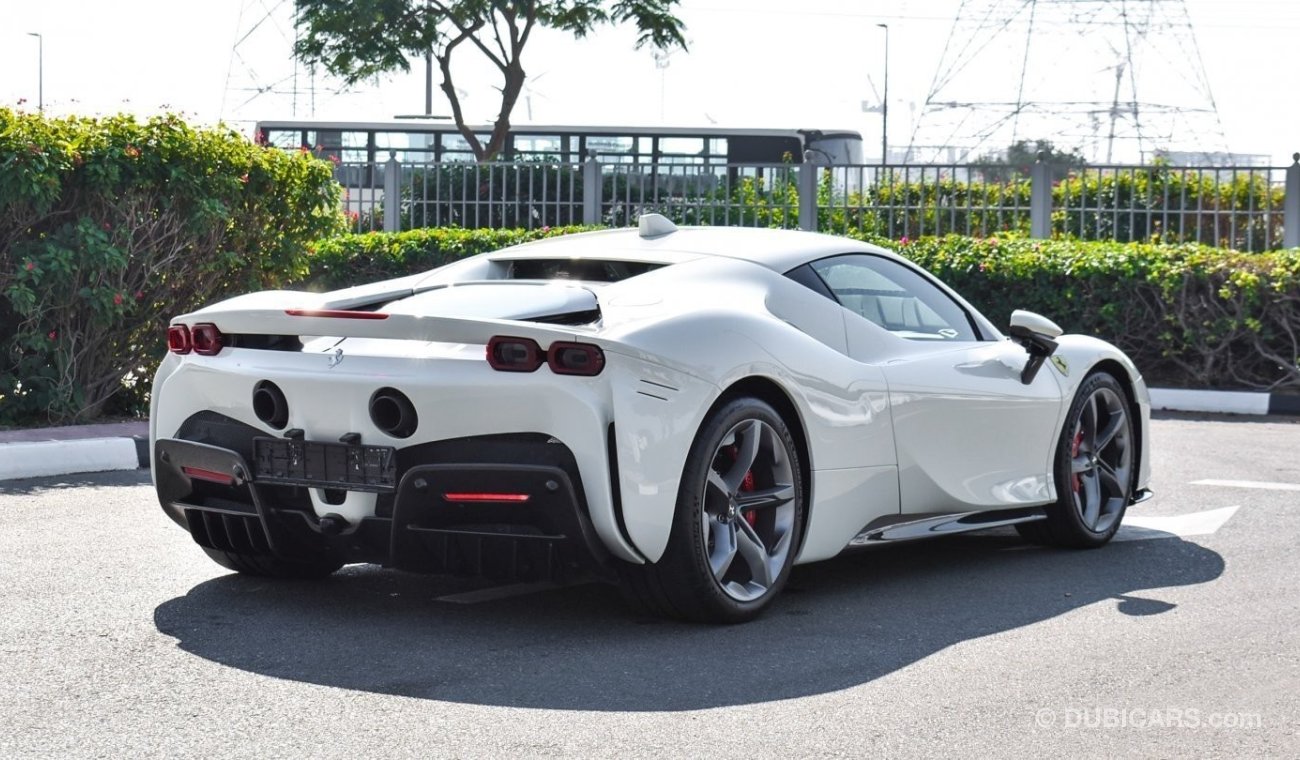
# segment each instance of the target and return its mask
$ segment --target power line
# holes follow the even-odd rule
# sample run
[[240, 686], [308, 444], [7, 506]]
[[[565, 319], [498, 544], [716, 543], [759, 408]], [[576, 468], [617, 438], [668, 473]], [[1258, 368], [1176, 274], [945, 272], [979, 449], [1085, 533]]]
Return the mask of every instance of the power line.
[[911, 140], [909, 152], [914, 160], [967, 160], [1003, 150], [1020, 141], [1050, 140], [1059, 147], [1077, 150], [1093, 161], [1145, 161], [1162, 152], [1199, 153], [1208, 161], [1227, 152], [1226, 140], [1184, 0], [962, 0]]

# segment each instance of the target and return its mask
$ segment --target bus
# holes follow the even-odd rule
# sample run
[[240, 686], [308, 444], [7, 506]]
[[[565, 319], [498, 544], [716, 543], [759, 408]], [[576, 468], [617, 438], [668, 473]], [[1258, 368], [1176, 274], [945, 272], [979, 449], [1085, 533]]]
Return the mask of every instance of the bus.
[[[719, 127], [663, 127], [536, 125], [513, 125], [499, 161], [536, 160], [577, 163], [591, 157], [604, 163], [701, 165], [802, 163], [807, 158], [824, 165], [857, 165], [863, 163], [863, 140], [857, 131], [834, 129], [731, 129]], [[469, 144], [452, 123], [412, 120], [387, 122], [302, 121], [261, 121], [255, 126], [257, 141], [291, 150], [302, 149], [343, 164], [379, 165], [392, 157], [403, 163], [436, 163], [475, 160]], [[477, 125], [472, 128], [481, 141], [488, 142], [492, 126]]]

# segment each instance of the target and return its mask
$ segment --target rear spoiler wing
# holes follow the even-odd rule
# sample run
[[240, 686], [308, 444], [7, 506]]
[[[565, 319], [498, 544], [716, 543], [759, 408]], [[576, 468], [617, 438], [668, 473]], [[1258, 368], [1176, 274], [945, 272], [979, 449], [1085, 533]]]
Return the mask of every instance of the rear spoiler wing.
[[171, 319], [171, 325], [210, 323], [226, 334], [281, 335], [394, 339], [446, 343], [485, 344], [495, 335], [534, 339], [543, 349], [556, 340], [571, 340], [580, 336], [582, 340], [592, 341], [592, 336], [585, 330], [517, 320], [416, 315], [340, 309], [318, 294], [287, 291], [265, 291], [235, 298]]

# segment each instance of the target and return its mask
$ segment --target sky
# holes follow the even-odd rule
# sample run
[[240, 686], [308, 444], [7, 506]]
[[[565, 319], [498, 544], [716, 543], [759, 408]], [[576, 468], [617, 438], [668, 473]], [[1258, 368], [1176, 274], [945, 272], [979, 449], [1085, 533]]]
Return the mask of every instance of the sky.
[[[682, 0], [677, 13], [686, 22], [689, 51], [675, 51], [658, 63], [650, 49], [635, 50], [632, 29], [606, 27], [582, 41], [549, 30], [532, 38], [522, 61], [531, 79], [512, 118], [517, 122], [569, 124], [705, 125], [855, 129], [863, 134], [869, 156], [878, 155], [881, 120], [878, 109], [884, 82], [883, 23], [889, 25], [889, 144], [906, 145], [948, 45], [961, 0]], [[423, 61], [415, 63], [411, 74], [387, 76], [343, 93], [323, 75], [314, 79], [287, 54], [293, 38], [290, 0], [0, 0], [0, 104], [35, 109], [39, 97], [50, 114], [180, 111], [197, 124], [223, 121], [247, 132], [255, 120], [288, 117], [351, 120], [381, 120], [424, 111]], [[1300, 66], [1294, 62], [1295, 40], [1300, 33], [1300, 3], [1295, 0], [1184, 0], [1230, 151], [1268, 156], [1274, 165], [1286, 165], [1300, 144]], [[470, 117], [490, 122], [499, 103], [495, 70], [467, 58], [457, 68], [465, 108]], [[989, 69], [979, 75], [993, 83], [1015, 75]], [[1142, 84], [1155, 100], [1168, 80]], [[1103, 67], [1106, 63], [1070, 60], [1061, 67]], [[445, 100], [437, 96], [433, 112], [449, 113]]]

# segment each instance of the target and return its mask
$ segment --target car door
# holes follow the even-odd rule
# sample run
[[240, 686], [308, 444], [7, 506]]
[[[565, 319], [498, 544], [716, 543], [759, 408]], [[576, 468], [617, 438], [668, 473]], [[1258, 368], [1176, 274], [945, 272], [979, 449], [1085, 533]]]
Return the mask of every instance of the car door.
[[1051, 500], [1051, 463], [1055, 429], [1062, 402], [1061, 388], [1052, 371], [1041, 371], [1026, 385], [1020, 377], [1029, 355], [1021, 346], [981, 328], [982, 321], [925, 272], [905, 262], [874, 254], [849, 254], [813, 261], [810, 266], [844, 307], [849, 355], [880, 367], [887, 381], [897, 452], [902, 513], [940, 513], [1041, 504]]

